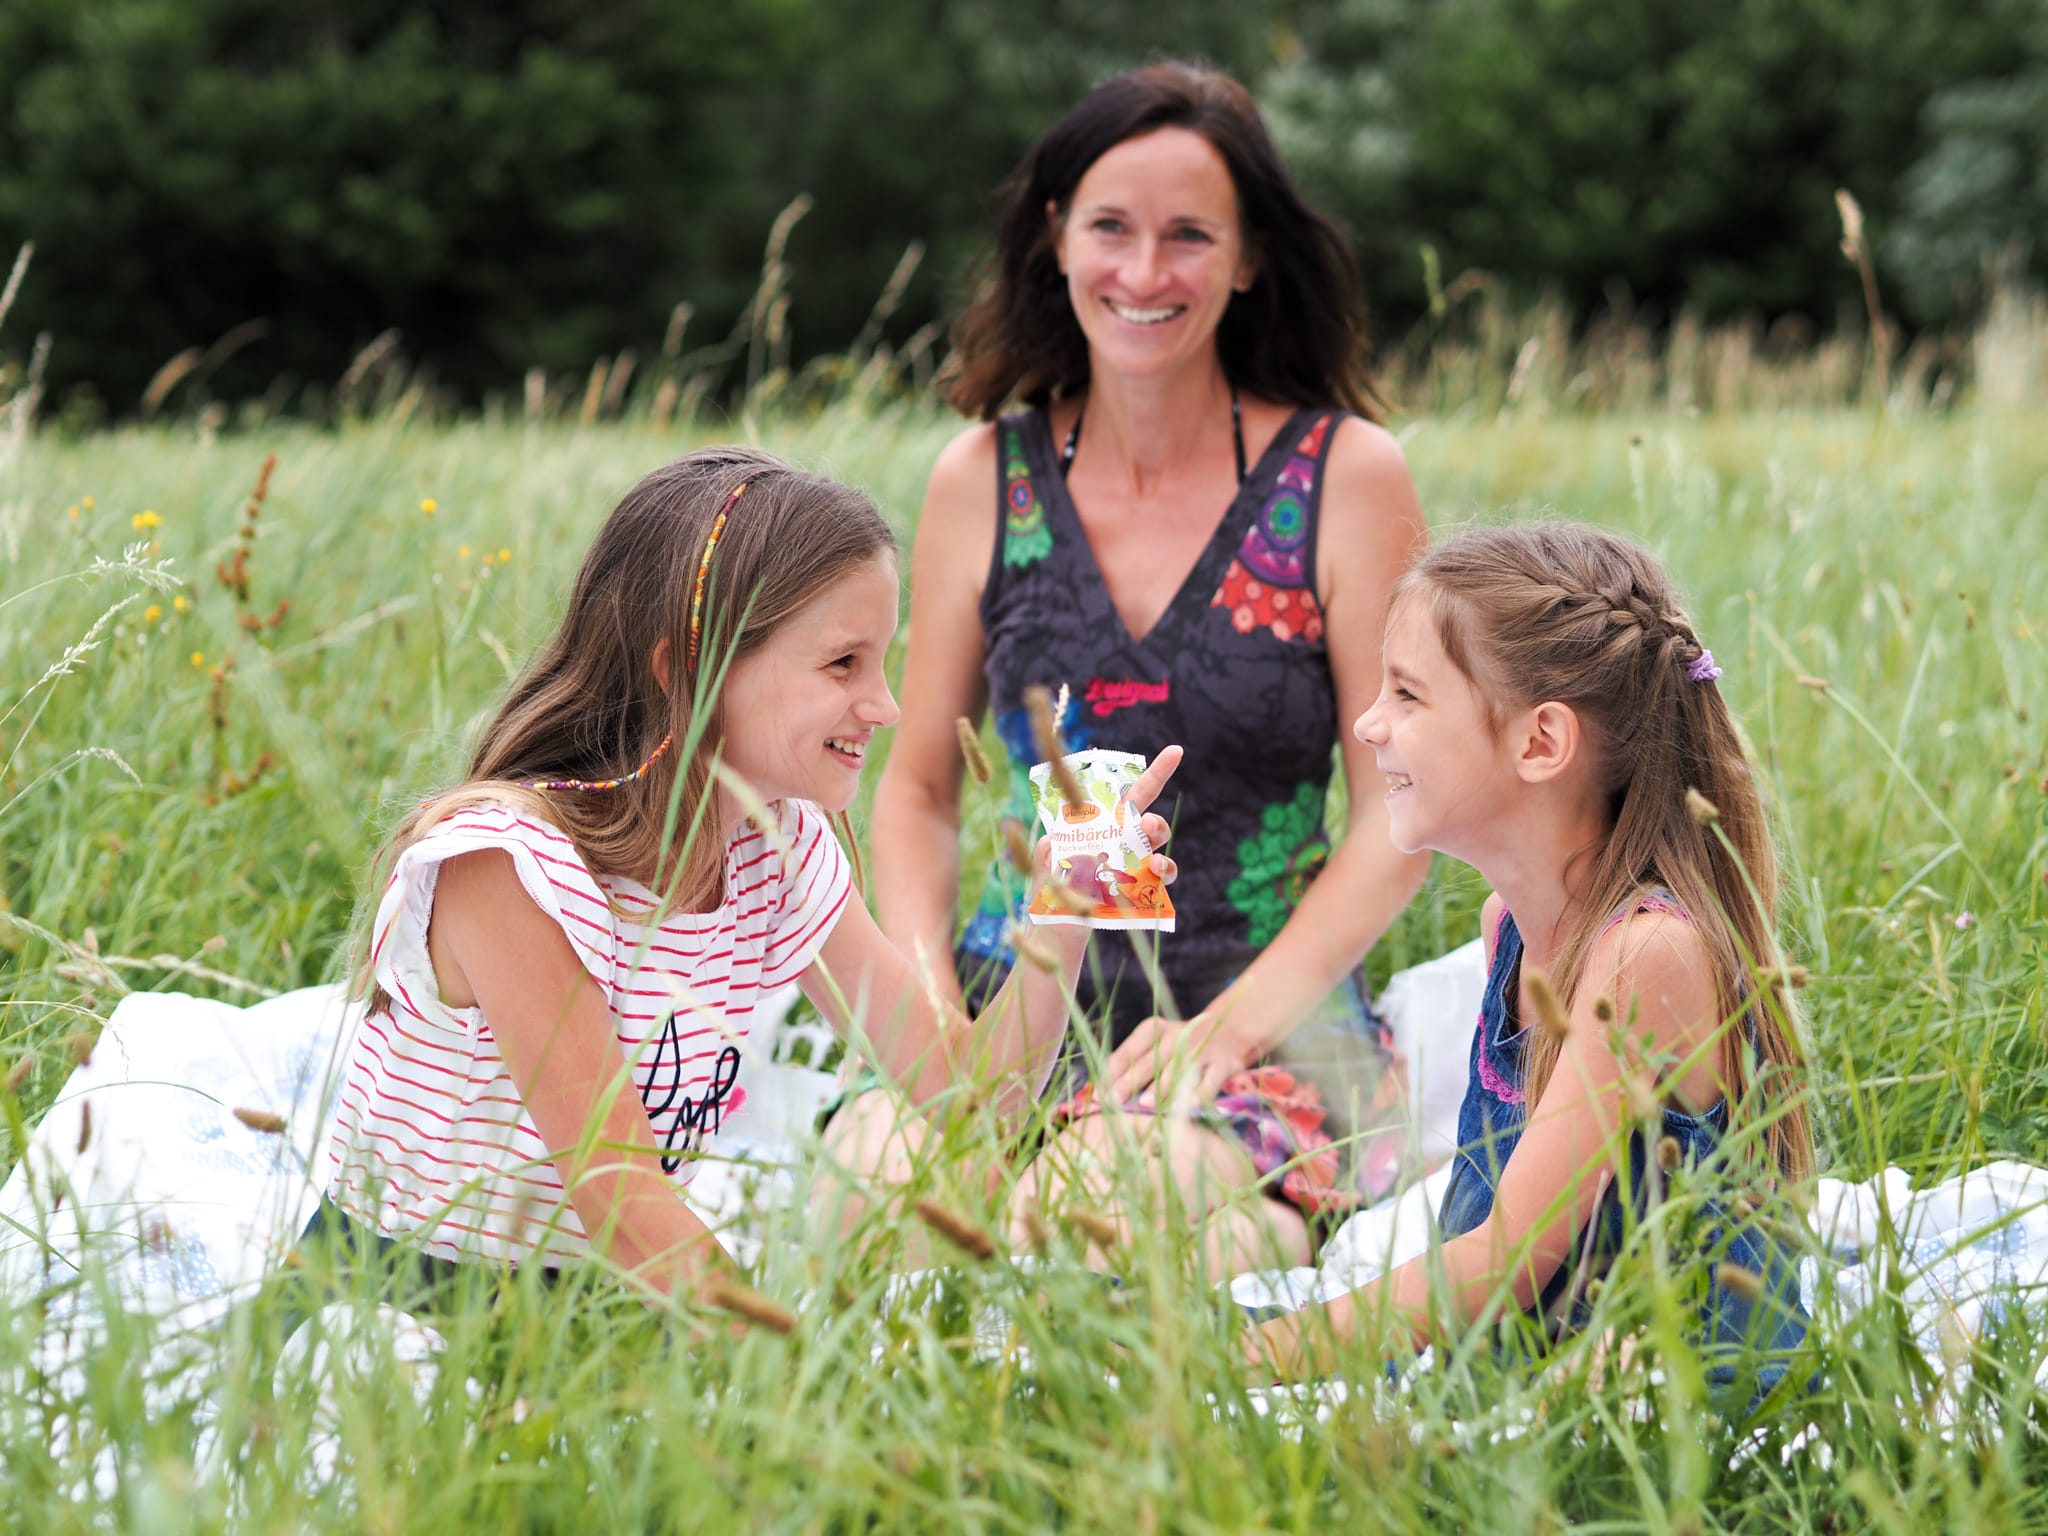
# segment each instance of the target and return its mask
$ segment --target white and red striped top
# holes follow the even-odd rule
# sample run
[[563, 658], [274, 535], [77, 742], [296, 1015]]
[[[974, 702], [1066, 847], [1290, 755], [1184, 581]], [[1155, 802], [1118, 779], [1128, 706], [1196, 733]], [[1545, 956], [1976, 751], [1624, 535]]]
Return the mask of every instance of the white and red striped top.
[[363, 1019], [344, 1070], [330, 1155], [329, 1195], [351, 1214], [389, 1236], [417, 1234], [425, 1250], [437, 1256], [521, 1260], [545, 1245], [547, 1263], [558, 1264], [587, 1250], [586, 1238], [549, 1151], [527, 1115], [482, 1010], [442, 1003], [426, 940], [441, 862], [467, 852], [499, 848], [511, 854], [524, 890], [561, 928], [610, 1005], [615, 1038], [664, 1154], [661, 1167], [680, 1186], [690, 1178], [694, 1152], [743, 1104], [742, 1050], [760, 993], [793, 980], [809, 966], [851, 896], [847, 858], [818, 806], [795, 800], [780, 802], [781, 839], [771, 841], [749, 822], [725, 850], [727, 897], [715, 912], [656, 915], [656, 898], [646, 886], [624, 878], [593, 876], [567, 837], [551, 824], [509, 807], [486, 804], [457, 811], [400, 854], [381, 902], [372, 937], [374, 976], [392, 1001]]

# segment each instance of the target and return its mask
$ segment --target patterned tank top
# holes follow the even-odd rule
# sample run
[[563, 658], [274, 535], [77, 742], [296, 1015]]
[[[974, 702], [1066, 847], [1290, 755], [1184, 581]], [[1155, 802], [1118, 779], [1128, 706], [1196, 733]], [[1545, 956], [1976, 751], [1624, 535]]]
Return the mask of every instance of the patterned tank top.
[[[1033, 683], [1070, 694], [1061, 730], [1070, 748], [1097, 747], [1155, 755], [1170, 743], [1184, 746], [1186, 757], [1157, 809], [1174, 827], [1176, 931], [1170, 935], [1098, 934], [1081, 990], [1083, 1007], [1107, 1009], [1114, 1045], [1151, 1012], [1193, 1013], [1211, 1001], [1275, 937], [1330, 854], [1324, 816], [1339, 722], [1314, 568], [1323, 468], [1341, 411], [1297, 410], [1251, 468], [1212, 537], [1154, 627], [1140, 641], [1131, 637], [1110, 596], [1063, 478], [1047, 417], [1036, 409], [997, 422], [1001, 524], [980, 607], [991, 710], [1010, 761], [1006, 813], [1029, 828], [1034, 818], [1027, 772], [1035, 757], [1021, 695]], [[1005, 930], [1025, 895], [1017, 873], [998, 863], [955, 952], [963, 982], [977, 1004], [1011, 965]], [[1147, 973], [1155, 963], [1169, 996], [1156, 998]]]

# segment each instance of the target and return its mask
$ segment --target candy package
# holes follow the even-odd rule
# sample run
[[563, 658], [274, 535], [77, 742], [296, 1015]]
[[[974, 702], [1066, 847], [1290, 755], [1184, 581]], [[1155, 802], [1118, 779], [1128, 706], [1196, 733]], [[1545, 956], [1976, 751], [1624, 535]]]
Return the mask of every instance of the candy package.
[[1130, 793], [1148, 764], [1144, 755], [1092, 749], [1069, 754], [1065, 760], [1082, 792], [1080, 800], [1068, 798], [1048, 762], [1030, 769], [1040, 819], [1050, 840], [1050, 877], [1066, 888], [1065, 894], [1041, 887], [1027, 911], [1036, 924], [1083, 924], [1102, 928], [1174, 931], [1175, 913], [1166, 886], [1147, 861], [1152, 849], [1142, 830], [1140, 812], [1130, 804]]

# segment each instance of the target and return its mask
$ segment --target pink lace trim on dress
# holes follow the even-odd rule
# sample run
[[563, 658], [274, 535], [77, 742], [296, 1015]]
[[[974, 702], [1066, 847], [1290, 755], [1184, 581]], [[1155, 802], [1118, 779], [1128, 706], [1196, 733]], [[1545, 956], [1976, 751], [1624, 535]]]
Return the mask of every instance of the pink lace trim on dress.
[[[1480, 1047], [1476, 1054], [1477, 1070], [1482, 1086], [1502, 1102], [1518, 1106], [1525, 1103], [1525, 1092], [1507, 1081], [1492, 1067], [1485, 1037], [1485, 1022], [1483, 1008], [1478, 1026]], [[1629, 910], [1617, 913], [1603, 928], [1604, 933], [1631, 915], [1641, 912], [1656, 912], [1669, 914], [1687, 922], [1692, 921], [1689, 913], [1668, 898], [1654, 894], [1645, 897]], [[1503, 929], [1510, 914], [1503, 911], [1495, 936], [1495, 951], [1497, 955]]]

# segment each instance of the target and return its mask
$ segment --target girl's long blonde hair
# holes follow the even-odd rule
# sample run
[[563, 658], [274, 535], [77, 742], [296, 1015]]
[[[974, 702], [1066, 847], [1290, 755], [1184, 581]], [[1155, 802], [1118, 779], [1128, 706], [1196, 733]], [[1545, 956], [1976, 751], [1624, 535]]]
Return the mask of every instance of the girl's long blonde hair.
[[[426, 800], [401, 820], [377, 860], [355, 965], [355, 993], [384, 1004], [371, 967], [367, 929], [397, 856], [453, 811], [479, 803], [507, 804], [556, 826], [573, 842], [591, 872], [636, 878], [678, 905], [701, 910], [723, 897], [724, 838], [710, 806], [713, 760], [722, 740], [720, 684], [731, 662], [751, 652], [838, 578], [897, 546], [868, 496], [755, 449], [731, 446], [697, 450], [649, 474], [626, 494], [600, 529], [575, 578], [561, 625], [511, 688], [483, 730], [461, 783]], [[689, 609], [711, 527], [736, 485], [749, 487], [728, 517], [705, 575], [700, 648], [690, 661]], [[674, 742], [643, 776], [607, 789], [542, 790], [535, 782], [622, 779], [655, 750], [667, 733]], [[653, 660], [666, 641], [670, 685], [664, 690]]]
[[[1783, 1175], [1799, 1180], [1811, 1173], [1813, 1154], [1799, 1046], [1776, 935], [1777, 863], [1760, 795], [1738, 729], [1717, 684], [1690, 675], [1704, 653], [1699, 637], [1654, 557], [1624, 539], [1578, 524], [1544, 524], [1468, 530], [1427, 552], [1400, 582], [1394, 601], [1425, 603], [1447, 655], [1488, 701], [1496, 725], [1510, 710], [1552, 700], [1568, 705], [1585, 721], [1608, 798], [1612, 830], [1592, 855], [1577, 915], [1560, 949], [1553, 983], [1568, 1007], [1583, 982], [1589, 949], [1610, 919], [1660, 887], [1691, 917], [1712, 954], [1724, 1021], [1716, 1057], [1732, 1118], [1761, 1115], [1772, 1160]], [[1534, 1030], [1524, 1082], [1529, 1103], [1537, 1102], [1558, 1057], [1559, 1036]], [[1718, 814], [1708, 821], [1687, 802], [1694, 789]]]

